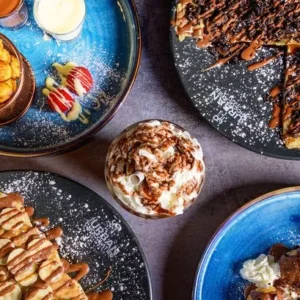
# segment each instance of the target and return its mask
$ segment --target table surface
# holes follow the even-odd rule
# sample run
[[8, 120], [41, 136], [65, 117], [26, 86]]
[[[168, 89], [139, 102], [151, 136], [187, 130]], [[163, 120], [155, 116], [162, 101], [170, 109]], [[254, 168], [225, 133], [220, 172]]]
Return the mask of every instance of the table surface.
[[[0, 170], [23, 169], [43, 170], [58, 173], [84, 184], [101, 195], [119, 211], [128, 222], [137, 236], [146, 255], [152, 278], [154, 300], [183, 300], [191, 298], [194, 276], [201, 255], [213, 233], [226, 218], [244, 203], [262, 194], [284, 187], [300, 185], [300, 162], [279, 160], [259, 155], [236, 145], [222, 136], [202, 119], [190, 103], [179, 82], [173, 63], [168, 40], [171, 0], [136, 0], [141, 22], [143, 41], [143, 53], [140, 71], [133, 89], [124, 104], [111, 122], [90, 141], [79, 149], [58, 156], [35, 158], [18, 158], [0, 157]], [[159, 220], [144, 220], [128, 213], [118, 206], [107, 190], [104, 179], [104, 160], [109, 145], [117, 134], [132, 123], [149, 118], [156, 118], [170, 120], [182, 126], [200, 141], [204, 151], [207, 167], [206, 182], [202, 193], [194, 206], [183, 215], [174, 218]]]

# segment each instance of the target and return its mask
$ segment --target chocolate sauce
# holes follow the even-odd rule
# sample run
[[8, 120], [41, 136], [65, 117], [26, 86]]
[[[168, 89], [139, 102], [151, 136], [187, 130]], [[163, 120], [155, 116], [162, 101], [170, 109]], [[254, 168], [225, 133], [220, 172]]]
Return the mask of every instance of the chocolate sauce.
[[278, 261], [282, 255], [284, 255], [290, 251], [291, 249], [282, 244], [274, 244], [269, 251], [269, 254], [273, 256], [275, 261]]

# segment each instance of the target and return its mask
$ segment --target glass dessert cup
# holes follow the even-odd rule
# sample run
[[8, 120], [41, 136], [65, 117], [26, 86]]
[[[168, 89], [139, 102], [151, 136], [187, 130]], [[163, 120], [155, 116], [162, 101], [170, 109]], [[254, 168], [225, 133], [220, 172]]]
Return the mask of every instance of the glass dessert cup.
[[[112, 143], [108, 151], [105, 164], [105, 177], [108, 188], [112, 195], [118, 203], [120, 205], [129, 212], [143, 218], [153, 219], [173, 217], [184, 213], [188, 208], [192, 206], [198, 197], [203, 187], [205, 175], [205, 166], [201, 147], [196, 140], [191, 138], [189, 134], [183, 128], [178, 125], [168, 121], [158, 120], [145, 120], [131, 125], [119, 134]], [[146, 184], [148, 189], [149, 188], [148, 184], [152, 177], [153, 176], [142, 169], [131, 169], [133, 162], [131, 157], [127, 161], [128, 156], [127, 155], [125, 161], [121, 158], [116, 156], [116, 154], [121, 148], [125, 149], [126, 147], [120, 144], [137, 132], [141, 126], [146, 126], [159, 123], [162, 125], [153, 125], [156, 126], [171, 126], [174, 131], [174, 137], [178, 133], [181, 135], [186, 137], [195, 146], [199, 146], [198, 153], [200, 158], [193, 157], [194, 162], [201, 166], [201, 171], [197, 172], [195, 177], [193, 177], [194, 167], [187, 171], [189, 173], [183, 173], [187, 170], [179, 170], [179, 172], [184, 171], [181, 175], [187, 175], [186, 178], [179, 182], [168, 188], [167, 193], [171, 192], [174, 185], [179, 192], [187, 182], [184, 181], [190, 178], [197, 178], [197, 181], [193, 188], [189, 198], [185, 198], [183, 202], [182, 197], [176, 198], [172, 198], [172, 205], [174, 204], [175, 210], [167, 210], [165, 205], [159, 205], [154, 209], [148, 209], [147, 205], [144, 206], [144, 200], [141, 196], [138, 201], [143, 200], [137, 204], [145, 207], [145, 210], [139, 206], [134, 205], [138, 202], [136, 199], [131, 201], [125, 200], [122, 193], [120, 194], [119, 182], [124, 182], [123, 178], [114, 179], [112, 170], [119, 170], [120, 161], [127, 173], [126, 174], [128, 182], [138, 189], [140, 185], [143, 185], [142, 190]], [[173, 160], [173, 157], [180, 156], [179, 151], [175, 152], [171, 149], [176, 149], [176, 145], [169, 148], [170, 152], [167, 157]], [[169, 173], [170, 176], [165, 181], [172, 181], [175, 177], [175, 173]], [[148, 141], [156, 153], [160, 151], [160, 147], [156, 147]], [[140, 141], [138, 141], [132, 145], [139, 145], [136, 147], [142, 147]], [[129, 146], [130, 151], [126, 154], [136, 150]], [[142, 157], [138, 155], [137, 161]], [[164, 153], [162, 157], [167, 158]], [[162, 166], [164, 169], [164, 164], [162, 160]], [[169, 139], [169, 136], [164, 142]], [[157, 164], [160, 165], [160, 160]], [[171, 195], [173, 195], [174, 189]]]
[[14, 30], [18, 29], [23, 26], [24, 26], [28, 19], [28, 9], [24, 1], [25, 0], [20, 0], [20, 2], [16, 9], [15, 9], [10, 13], [1, 17], [0, 18], [0, 26], [4, 28]]
[[33, 11], [34, 13], [34, 18], [38, 26], [47, 34], [51, 36], [55, 39], [59, 41], [66, 41], [64, 42], [71, 41], [77, 39], [80, 35], [82, 31], [83, 26], [86, 16], [86, 11], [80, 23], [73, 29], [71, 31], [60, 33], [53, 32], [48, 30], [43, 26], [41, 20], [40, 22], [38, 14], [38, 10], [40, 3], [44, 0], [35, 0], [34, 5]]
[[17, 88], [15, 92], [10, 99], [9, 99], [3, 103], [0, 103], [0, 116], [6, 112], [17, 100], [21, 93], [24, 86], [25, 81], [24, 83], [25, 78], [24, 73], [24, 64], [22, 55], [20, 53], [14, 45], [7, 37], [0, 33], [0, 38], [3, 42], [4, 48], [17, 58], [18, 61], [20, 66], [20, 77], [17, 81]]

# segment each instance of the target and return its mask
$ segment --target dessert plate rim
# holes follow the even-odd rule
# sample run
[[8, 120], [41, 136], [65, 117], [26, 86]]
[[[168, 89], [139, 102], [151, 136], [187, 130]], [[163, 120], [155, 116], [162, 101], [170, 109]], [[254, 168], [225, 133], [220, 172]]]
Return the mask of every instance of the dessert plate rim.
[[[248, 137], [247, 135], [245, 139], [238, 139], [233, 136], [230, 130], [227, 130], [227, 126], [220, 126], [219, 128], [210, 116], [206, 116], [205, 112], [209, 112], [209, 109], [200, 109], [197, 105], [196, 101], [192, 99], [193, 95], [191, 91], [192, 83], [187, 83], [184, 79], [183, 70], [177, 63], [176, 54], [181, 53], [176, 51], [176, 46], [187, 41], [179, 42], [179, 41], [171, 22], [169, 33], [169, 39], [172, 58], [176, 71], [178, 77], [187, 97], [194, 107], [198, 114], [200, 118], [202, 118], [212, 126], [212, 127], [229, 140], [242, 147], [253, 152], [263, 155], [275, 158], [289, 160], [300, 160], [300, 149], [287, 149], [283, 144], [283, 150], [273, 143], [268, 143], [261, 148], [258, 146], [249, 144], [245, 141]], [[173, 21], [176, 11], [176, 5], [179, 0], [173, 0], [171, 5], [170, 16], [170, 20]], [[278, 140], [281, 140], [281, 136], [277, 132], [278, 136]], [[199, 51], [207, 51], [204, 49], [200, 49], [199, 47]], [[275, 151], [277, 146], [279, 151]], [[190, 38], [185, 39], [190, 41]], [[271, 119], [271, 113], [270, 116]]]
[[35, 148], [28, 148], [8, 147], [14, 149], [5, 149], [0, 143], [0, 155], [11, 157], [37, 157], [49, 155], [62, 153], [74, 149], [76, 149], [84, 144], [99, 131], [110, 122], [125, 101], [131, 90], [135, 82], [139, 69], [141, 61], [142, 49], [142, 40], [140, 24], [137, 8], [134, 0], [123, 0], [128, 3], [128, 7], [132, 14], [132, 25], [131, 27], [134, 33], [134, 41], [136, 45], [136, 50], [134, 54], [133, 69], [129, 75], [128, 83], [123, 89], [123, 91], [120, 96], [119, 99], [104, 118], [99, 121], [97, 125], [92, 128], [88, 129], [83, 135], [76, 138], [71, 141], [64, 143], [60, 145], [54, 145], [50, 147], [45, 149]]
[[[101, 198], [100, 204], [101, 203], [109, 210], [115, 215], [117, 216], [128, 232], [133, 241], [135, 242], [142, 259], [145, 266], [146, 273], [148, 286], [147, 295], [149, 300], [153, 300], [153, 292], [152, 287], [151, 276], [149, 267], [146, 256], [140, 243], [136, 235], [133, 230], [125, 219], [117, 209], [115, 208], [106, 200], [98, 193], [91, 188], [77, 181], [55, 172], [50, 172], [37, 169], [18, 169], [14, 170], [8, 170], [0, 171], [0, 181], [1, 179], [1, 175], [5, 174], [9, 176], [10, 175], [21, 175], [33, 173], [32, 174], [44, 175], [44, 176], [48, 175], [63, 181], [68, 182], [88, 191], [95, 195], [98, 202]], [[49, 216], [50, 220], [51, 222], [51, 216]]]
[[[215, 251], [218, 244], [222, 239], [226, 235], [223, 235], [224, 231], [230, 228], [231, 224], [242, 214], [254, 206], [262, 202], [271, 201], [273, 197], [286, 195], [293, 193], [298, 193], [300, 196], [300, 186], [296, 186], [294, 187], [289, 187], [280, 189], [267, 193], [256, 198], [248, 202], [241, 207], [233, 213], [222, 222], [208, 242], [206, 247], [201, 256], [200, 261], [197, 268], [193, 287], [192, 300], [202, 300], [201, 291], [203, 287], [203, 279], [206, 272], [206, 266], [209, 262], [211, 258], [211, 254]], [[282, 198], [281, 201], [285, 201]]]

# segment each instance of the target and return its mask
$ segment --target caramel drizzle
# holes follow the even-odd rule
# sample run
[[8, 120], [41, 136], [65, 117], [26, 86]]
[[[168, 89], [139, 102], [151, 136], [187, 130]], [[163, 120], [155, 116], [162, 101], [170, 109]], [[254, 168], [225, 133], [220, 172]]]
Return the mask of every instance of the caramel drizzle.
[[[12, 284], [8, 286], [1, 290], [0, 290], [0, 296], [3, 296], [13, 291], [15, 287], [13, 283]], [[1, 286], [5, 285], [5, 282], [4, 282], [0, 284], [0, 289], [1, 289]]]
[[300, 111], [300, 97], [299, 93], [300, 85], [300, 48], [297, 49], [290, 46], [289, 50], [289, 54], [287, 58], [287, 63], [285, 88], [285, 92], [284, 97], [285, 97], [284, 110], [284, 114], [283, 119], [288, 122], [288, 127], [286, 130], [289, 135], [296, 136], [300, 135], [300, 115], [298, 116], [294, 113]]
[[16, 276], [23, 273], [24, 272], [33, 266], [33, 264], [40, 262], [44, 260], [48, 259], [51, 254], [55, 249], [53, 245], [45, 247], [40, 250], [36, 252], [34, 251], [43, 244], [43, 243], [48, 240], [45, 239], [41, 239], [33, 245], [28, 248], [29, 249], [23, 251], [15, 257], [10, 261], [8, 262], [7, 266], [12, 274]]
[[12, 242], [8, 242], [7, 244], [3, 246], [0, 250], [0, 258], [2, 258], [8, 255], [15, 247], [14, 243]]
[[49, 230], [45, 233], [47, 238], [49, 239], [47, 240], [53, 240], [62, 236], [63, 232], [63, 231], [60, 227], [57, 227], [53, 228]]
[[39, 227], [45, 227], [49, 226], [50, 222], [48, 218], [40, 218], [33, 220], [33, 224]]
[[282, 52], [280, 52], [280, 53], [255, 63], [248, 66], [247, 68], [249, 71], [253, 71], [262, 67], [266, 65], [267, 65], [272, 62], [284, 53]]
[[[32, 239], [39, 238], [39, 240], [25, 250], [21, 252], [10, 261], [7, 264], [8, 269], [15, 277], [29, 270], [35, 264], [47, 260], [50, 256], [58, 247], [58, 245], [54, 243], [43, 247], [43, 244], [57, 238], [62, 236], [62, 230], [60, 227], [56, 227], [49, 230], [44, 234], [40, 232], [38, 227], [23, 228], [25, 224], [21, 221], [15, 224], [11, 230], [4, 231], [1, 235], [0, 238], [8, 238], [12, 241], [9, 242], [0, 249], [0, 258], [4, 257], [12, 251], [15, 247], [15, 245], [24, 245]], [[46, 283], [50, 282], [59, 275], [65, 273], [76, 273], [75, 277], [69, 280], [54, 290], [43, 298], [44, 300], [48, 300], [52, 299], [53, 294], [67, 287], [72, 285], [72, 281], [78, 281], [84, 277], [89, 271], [89, 266], [85, 263], [79, 263], [71, 265], [66, 260], [61, 258], [62, 266], [58, 266], [45, 280]], [[33, 216], [34, 209], [30, 207], [26, 208], [22, 208], [22, 197], [17, 194], [11, 194], [4, 198], [1, 199], [0, 198], [0, 208], [16, 208], [4, 213], [0, 216], [5, 219], [0, 225], [0, 227], [6, 224], [12, 223], [27, 214]], [[46, 284], [42, 282], [37, 282], [28, 292], [28, 296], [34, 297], [40, 288], [47, 288]], [[34, 225], [37, 226], [45, 227], [49, 225], [49, 219], [45, 218], [41, 218], [33, 221]], [[10, 293], [14, 288], [14, 283], [13, 285], [8, 286], [0, 291], [0, 296]], [[93, 294], [103, 298], [96, 298], [98, 299], [106, 299], [102, 297], [108, 294], [104, 292], [97, 294]], [[5, 280], [7, 278], [6, 274], [0, 274], [1, 279]], [[56, 262], [52, 261], [49, 261], [48, 265]], [[110, 271], [109, 272], [106, 279], [100, 282], [104, 282], [108, 278]], [[20, 234], [17, 230], [22, 227]], [[25, 211], [20, 211], [19, 209], [23, 209]], [[0, 289], [2, 284], [0, 282]], [[107, 299], [112, 299], [111, 297]]]
[[25, 207], [25, 211], [29, 217], [32, 217], [34, 213], [34, 208], [32, 207]]
[[102, 280], [94, 286], [92, 287], [87, 291], [84, 293], [88, 294], [92, 291], [99, 287], [100, 286], [107, 281], [110, 276], [111, 272], [112, 272], [112, 268], [110, 267], [107, 272], [103, 280]]
[[24, 199], [20, 194], [16, 193], [10, 193], [10, 194], [4, 197], [0, 198], [0, 209], [9, 208], [16, 208], [24, 205]]
[[[58, 266], [44, 281], [47, 283], [49, 283], [53, 281], [54, 279], [58, 277], [64, 273], [64, 267], [62, 266]], [[48, 264], [46, 264], [42, 267], [46, 268], [52, 264], [57, 264], [57, 262], [55, 261], [48, 261]], [[41, 270], [41, 267], [40, 268]]]
[[75, 272], [77, 273], [73, 280], [78, 281], [84, 277], [89, 271], [89, 266], [85, 263], [79, 263], [71, 265], [70, 266], [67, 271], [65, 271], [67, 274]]
[[[300, 35], [298, 30], [288, 30], [288, 28], [296, 28], [298, 20], [298, 15], [300, 11], [300, 3], [296, 3], [292, 0], [288, 0], [283, 3], [275, 0], [265, 4], [263, 0], [256, 5], [252, 5], [252, 1], [229, 0], [211, 1], [213, 0], [190, 1], [181, 0], [177, 8], [177, 12], [174, 26], [179, 36], [184, 37], [189, 36], [200, 39], [197, 44], [200, 47], [213, 46], [218, 53], [226, 57], [231, 55], [230, 45], [241, 43], [249, 43], [248, 47], [241, 52], [237, 52], [236, 55], [241, 54], [241, 58], [245, 60], [250, 60], [254, 57], [257, 50], [264, 45], [275, 45], [279, 43], [286, 45], [293, 42], [300, 43]], [[214, 66], [220, 65], [217, 62]], [[259, 67], [258, 63], [255, 67]], [[223, 50], [228, 48], [230, 50]]]
[[113, 298], [113, 293], [110, 291], [102, 291], [104, 292], [96, 293], [95, 293], [88, 295], [88, 299], [91, 300], [112, 300]]
[[[41, 281], [37, 281], [27, 292], [26, 296], [29, 298], [36, 296], [38, 292], [42, 289], [47, 289], [48, 285], [45, 283]], [[41, 299], [46, 300], [50, 299], [49, 300], [53, 298], [53, 292], [51, 292], [43, 298]]]
[[279, 126], [280, 125], [281, 117], [281, 106], [276, 103], [275, 104], [274, 102], [273, 107], [272, 117], [269, 123], [269, 127], [273, 129]]

